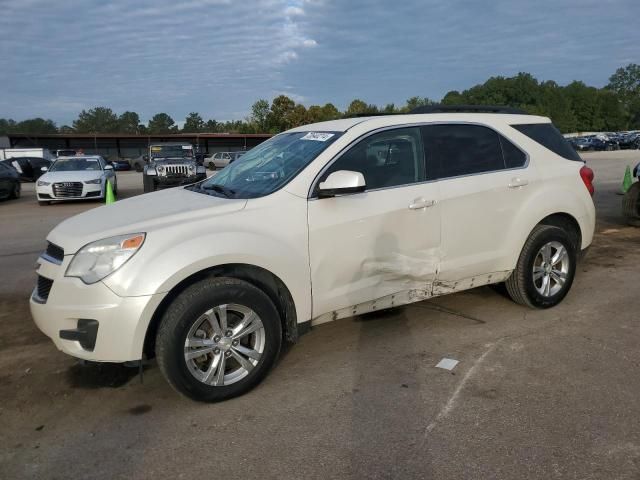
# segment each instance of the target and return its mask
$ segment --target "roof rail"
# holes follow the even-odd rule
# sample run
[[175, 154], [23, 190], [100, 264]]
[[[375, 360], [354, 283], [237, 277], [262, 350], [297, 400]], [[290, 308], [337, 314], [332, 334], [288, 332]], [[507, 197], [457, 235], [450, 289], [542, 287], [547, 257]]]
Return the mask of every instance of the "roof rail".
[[402, 113], [394, 112], [387, 113], [383, 112], [373, 112], [369, 113], [358, 113], [347, 115], [343, 118], [359, 118], [377, 116], [379, 116], [400, 115]]
[[520, 114], [527, 115], [528, 113], [522, 109], [505, 106], [483, 105], [426, 105], [415, 108], [408, 113], [413, 114], [436, 113], [487, 113], [510, 114]]

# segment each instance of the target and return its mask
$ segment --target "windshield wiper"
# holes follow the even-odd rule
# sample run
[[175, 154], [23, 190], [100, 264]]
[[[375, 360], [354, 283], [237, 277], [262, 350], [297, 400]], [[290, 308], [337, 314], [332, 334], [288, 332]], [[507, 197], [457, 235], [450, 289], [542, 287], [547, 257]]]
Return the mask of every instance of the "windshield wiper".
[[213, 183], [215, 184], [208, 184], [210, 185], [201, 184], [200, 187], [203, 190], [213, 190], [219, 193], [222, 193], [225, 197], [230, 198], [234, 198], [236, 191], [222, 185]]

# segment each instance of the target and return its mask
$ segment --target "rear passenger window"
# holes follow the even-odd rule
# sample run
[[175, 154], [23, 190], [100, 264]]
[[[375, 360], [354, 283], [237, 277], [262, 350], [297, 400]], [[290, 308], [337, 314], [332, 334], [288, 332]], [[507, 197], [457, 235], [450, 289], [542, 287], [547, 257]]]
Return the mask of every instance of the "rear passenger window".
[[501, 170], [505, 168], [499, 135], [494, 131], [484, 126], [461, 124], [443, 124], [439, 125], [430, 125], [422, 127], [423, 138], [427, 160], [427, 165], [435, 168], [429, 168], [429, 179], [436, 178], [431, 174], [433, 169], [438, 172], [437, 178], [446, 178], [492, 171]]
[[341, 170], [361, 172], [364, 176], [367, 190], [390, 187], [425, 181], [424, 164], [424, 155], [419, 128], [400, 128], [371, 135], [354, 146], [329, 167], [320, 180], [324, 181], [330, 173]]
[[514, 145], [508, 140], [504, 137], [500, 136], [500, 140], [506, 168], [518, 168], [524, 166], [526, 162], [526, 154]]
[[553, 152], [569, 160], [582, 161], [580, 157], [553, 124], [549, 123], [543, 123], [539, 124], [528, 124], [512, 125], [512, 127]]

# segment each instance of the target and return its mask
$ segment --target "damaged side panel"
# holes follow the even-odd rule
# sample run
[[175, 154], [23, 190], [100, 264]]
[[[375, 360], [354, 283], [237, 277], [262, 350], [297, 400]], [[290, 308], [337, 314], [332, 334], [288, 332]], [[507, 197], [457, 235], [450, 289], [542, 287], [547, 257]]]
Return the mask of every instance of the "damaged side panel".
[[426, 284], [421, 288], [411, 288], [370, 301], [328, 312], [317, 317], [312, 320], [312, 326], [323, 324], [331, 321], [395, 307], [422, 301], [434, 297], [462, 291], [480, 286], [503, 282], [510, 276], [512, 270], [495, 272], [468, 278], [453, 282], [445, 282], [437, 281]]

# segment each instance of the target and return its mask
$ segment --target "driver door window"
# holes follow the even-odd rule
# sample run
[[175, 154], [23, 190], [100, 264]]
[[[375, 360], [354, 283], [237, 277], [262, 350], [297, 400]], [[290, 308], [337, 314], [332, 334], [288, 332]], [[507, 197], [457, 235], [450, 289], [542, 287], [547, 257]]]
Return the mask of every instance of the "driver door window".
[[418, 128], [401, 128], [375, 134], [362, 140], [343, 155], [327, 170], [320, 181], [324, 181], [330, 173], [341, 170], [361, 172], [364, 176], [367, 190], [372, 190], [410, 184], [425, 181], [425, 163], [420, 132]]

